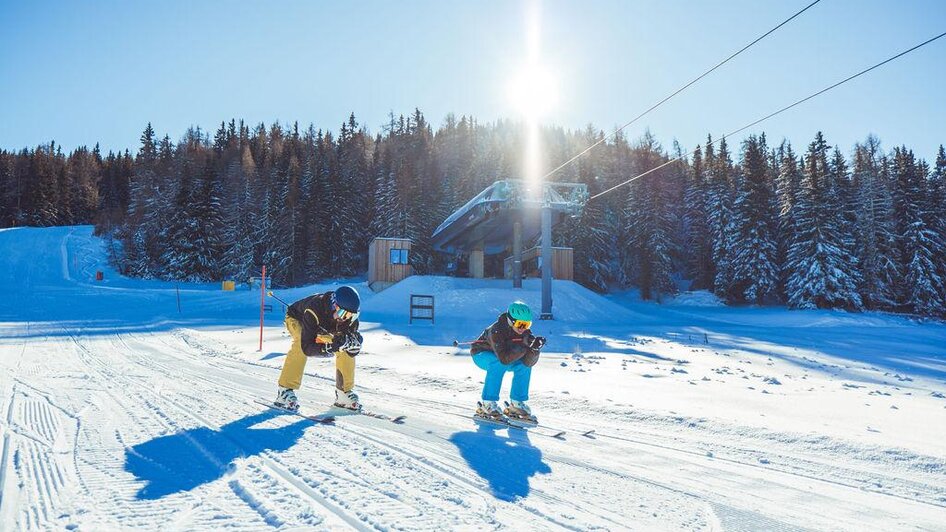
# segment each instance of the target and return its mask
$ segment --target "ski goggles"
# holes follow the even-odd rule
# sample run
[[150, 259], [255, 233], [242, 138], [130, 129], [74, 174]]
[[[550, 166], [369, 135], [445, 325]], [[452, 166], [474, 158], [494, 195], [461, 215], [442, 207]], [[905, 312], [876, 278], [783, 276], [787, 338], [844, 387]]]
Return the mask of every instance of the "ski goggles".
[[349, 311], [340, 307], [336, 307], [335, 313], [335, 317], [339, 320], [348, 321], [354, 321], [359, 317], [359, 312], [355, 312]]
[[529, 329], [531, 326], [532, 321], [522, 320], [515, 320], [510, 324], [514, 329], [518, 329], [522, 330]]

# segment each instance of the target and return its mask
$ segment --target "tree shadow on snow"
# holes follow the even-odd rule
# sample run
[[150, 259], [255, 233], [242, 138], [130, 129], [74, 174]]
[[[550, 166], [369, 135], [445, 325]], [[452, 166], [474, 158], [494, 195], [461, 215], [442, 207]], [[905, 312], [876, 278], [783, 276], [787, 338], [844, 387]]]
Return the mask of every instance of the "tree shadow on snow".
[[511, 501], [528, 496], [530, 491], [529, 480], [534, 474], [551, 474], [551, 469], [542, 459], [542, 452], [531, 444], [526, 430], [509, 429], [507, 438], [497, 434], [496, 430], [508, 430], [486, 425], [479, 425], [477, 431], [457, 432], [448, 439], [457, 447], [464, 460], [479, 476], [488, 482], [494, 496], [500, 500]]
[[269, 411], [239, 419], [214, 430], [206, 427], [198, 427], [173, 434], [159, 437], [126, 449], [125, 458], [125, 470], [146, 483], [135, 496], [140, 500], [155, 500], [171, 494], [187, 491], [221, 478], [229, 471], [235, 459], [259, 454], [266, 450], [283, 451], [294, 445], [303, 434], [306, 428], [313, 426], [312, 422], [301, 418], [298, 422], [275, 428], [253, 428], [253, 426], [278, 416], [280, 412]]

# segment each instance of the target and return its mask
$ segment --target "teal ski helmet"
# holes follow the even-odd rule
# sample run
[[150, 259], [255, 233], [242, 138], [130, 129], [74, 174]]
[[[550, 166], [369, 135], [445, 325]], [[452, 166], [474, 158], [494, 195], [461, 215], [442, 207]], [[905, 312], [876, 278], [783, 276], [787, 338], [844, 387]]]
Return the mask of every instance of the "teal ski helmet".
[[533, 316], [531, 310], [528, 305], [521, 301], [515, 301], [509, 305], [507, 311], [511, 320], [514, 321], [533, 322]]

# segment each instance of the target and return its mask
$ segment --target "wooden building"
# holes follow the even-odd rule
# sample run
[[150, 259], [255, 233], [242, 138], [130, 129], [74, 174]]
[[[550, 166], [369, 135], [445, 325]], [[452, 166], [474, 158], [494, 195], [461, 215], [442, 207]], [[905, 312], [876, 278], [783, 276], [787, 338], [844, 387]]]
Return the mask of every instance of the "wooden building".
[[[573, 254], [573, 248], [565, 247], [552, 247], [552, 278], [562, 280], [574, 280]], [[522, 254], [522, 267], [523, 277], [541, 277], [540, 258], [541, 260], [541, 248], [537, 246], [523, 251]], [[511, 256], [504, 259], [504, 277], [508, 279], [512, 279], [512, 271], [513, 257]]]
[[413, 274], [409, 261], [411, 240], [402, 238], [379, 238], [373, 239], [369, 246], [368, 263], [368, 285], [373, 291], [378, 292], [387, 288]]

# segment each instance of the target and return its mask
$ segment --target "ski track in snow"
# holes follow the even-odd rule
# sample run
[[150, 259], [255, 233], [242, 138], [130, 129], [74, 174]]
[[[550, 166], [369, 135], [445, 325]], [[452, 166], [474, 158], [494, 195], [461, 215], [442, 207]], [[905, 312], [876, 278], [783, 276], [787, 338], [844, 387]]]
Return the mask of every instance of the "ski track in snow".
[[[714, 512], [727, 516], [725, 521], [746, 522], [751, 521], [750, 516], [755, 515], [760, 518], [759, 525], [765, 524], [765, 528], [770, 528], [790, 530], [793, 526], [768, 518], [763, 518], [758, 512], [771, 511], [771, 505], [778, 505], [777, 499], [761, 505], [756, 504], [753, 509], [747, 509], [741, 500], [742, 494], [752, 490], [752, 486], [745, 487], [741, 486], [737, 489], [725, 484], [708, 488], [706, 479], [725, 478], [732, 475], [734, 468], [748, 470], [751, 474], [743, 473], [739, 476], [761, 476], [773, 473], [790, 478], [797, 477], [822, 483], [836, 485], [842, 489], [835, 495], [840, 502], [851, 496], [851, 492], [857, 493], [868, 490], [862, 486], [841, 483], [830, 479], [823, 469], [818, 468], [810, 474], [776, 469], [769, 464], [765, 465], [721, 457], [707, 458], [704, 453], [658, 443], [637, 441], [625, 438], [617, 437], [609, 439], [618, 441], [621, 445], [630, 446], [653, 453], [656, 448], [662, 451], [670, 451], [672, 456], [659, 456], [659, 462], [669, 459], [680, 461], [680, 454], [702, 468], [709, 464], [716, 463], [712, 471], [689, 471], [675, 479], [678, 486], [691, 485], [691, 490], [670, 486], [662, 482], [656, 482], [647, 478], [647, 476], [621, 475], [602, 467], [586, 463], [580, 464], [568, 459], [548, 458], [552, 461], [583, 468], [586, 476], [589, 470], [595, 470], [601, 473], [616, 476], [624, 482], [637, 481], [649, 484], [670, 491], [674, 491], [698, 500], [714, 497], [718, 498], [729, 491], [735, 494], [729, 505], [715, 501], [712, 506]], [[403, 402], [414, 403], [410, 411], [417, 411], [432, 404], [459, 412], [468, 412], [463, 406], [448, 402], [434, 401], [428, 399], [420, 400], [407, 396], [400, 395], [395, 392], [376, 392], [378, 396], [394, 396]], [[201, 350], [206, 356], [227, 357], [223, 353], [206, 346]], [[856, 526], [857, 520], [841, 520], [835, 521], [836, 526]], [[201, 344], [192, 334], [187, 334], [187, 343], [191, 348]], [[632, 461], [625, 464], [629, 470], [640, 466], [640, 464]], [[920, 484], [917, 488], [927, 490], [935, 488], [935, 484], [929, 485]], [[783, 488], [797, 491], [790, 480]], [[606, 500], [606, 493], [597, 497], [593, 497], [589, 500]], [[618, 521], [602, 525], [607, 528], [617, 526]], [[877, 491], [878, 495], [898, 496], [894, 494]], [[389, 432], [395, 430], [399, 432], [409, 429], [397, 429], [385, 428]], [[612, 456], [619, 456], [622, 449], [618, 449]], [[607, 426], [599, 424], [599, 433]], [[430, 456], [418, 458], [429, 462]], [[599, 435], [599, 440], [605, 440], [610, 438]], [[654, 437], [653, 433], [642, 437]], [[596, 482], [590, 482], [594, 485], [601, 485]], [[319, 376], [313, 374], [310, 378]], [[595, 442], [600, 445], [603, 441]], [[417, 417], [412, 414], [412, 419]], [[564, 421], [559, 419], [559, 424]], [[714, 443], [714, 448], [719, 445]], [[362, 388], [364, 394], [366, 388]], [[394, 448], [404, 448], [399, 446]]]
[[[706, 417], [643, 408], [579, 393], [585, 375], [614, 372], [653, 390], [668, 382], [778, 394], [818, 371], [816, 386], [835, 388], [841, 405], [886, 400], [905, 410], [941, 401], [944, 384], [931, 377], [942, 364], [934, 357], [917, 361], [933, 368], [911, 376], [904, 368], [880, 370], [869, 361], [853, 362], [818, 352], [817, 345], [845, 346], [843, 335], [811, 337], [801, 348], [744, 338], [747, 317], [736, 309], [664, 308], [659, 312], [726, 325], [714, 335], [715, 349], [683, 342], [687, 333], [653, 334], [663, 326], [648, 315], [607, 302], [607, 310], [640, 322], [635, 337], [596, 330], [559, 330], [559, 337], [575, 341], [575, 353], [542, 355], [568, 379], [536, 393], [532, 401], [543, 425], [529, 430], [479, 427], [469, 417], [482, 375], [457, 379], [435, 365], [454, 359], [435, 329], [366, 329], [370, 345], [358, 362], [359, 393], [368, 407], [383, 413], [409, 415], [403, 425], [359, 415], [339, 415], [333, 427], [262, 409], [252, 401], [272, 397], [281, 361], [248, 353], [253, 326], [204, 327], [145, 313], [149, 305], [171, 308], [173, 285], [125, 280], [108, 271], [115, 284], [91, 282], [93, 272], [107, 267], [89, 228], [7, 230], [0, 235], [0, 251], [12, 266], [2, 279], [16, 287], [0, 309], [11, 321], [0, 323], [11, 335], [0, 339], [0, 529], [182, 530], [203, 529], [433, 530], [456, 529], [668, 530], [941, 529], [946, 519], [946, 456], [900, 447], [837, 430], [824, 434], [714, 415]], [[302, 395], [305, 405], [330, 404], [334, 370], [330, 361], [311, 361]], [[467, 307], [481, 297], [479, 284], [436, 278], [430, 287], [446, 294], [437, 303]], [[109, 315], [97, 306], [119, 305], [123, 318], [83, 322], [61, 308], [76, 301]], [[185, 304], [209, 317], [229, 296], [193, 288]], [[803, 368], [790, 375], [771, 369], [773, 357], [789, 359]], [[421, 355], [418, 360], [436, 367], [404, 369], [390, 358]], [[286, 340], [279, 322], [266, 326], [267, 342]], [[425, 286], [415, 277], [383, 297]], [[847, 315], [826, 315], [816, 327], [853, 320]], [[32, 257], [15, 237], [21, 233], [36, 241]], [[576, 287], [574, 300], [587, 303], [598, 296]], [[862, 318], [881, 327], [891, 319], [874, 316]], [[435, 339], [431, 345], [411, 342], [411, 335]], [[594, 354], [596, 347], [616, 350], [613, 356]], [[485, 304], [476, 321], [494, 311]], [[549, 437], [565, 429], [565, 441]], [[483, 291], [503, 298], [504, 289]]]

